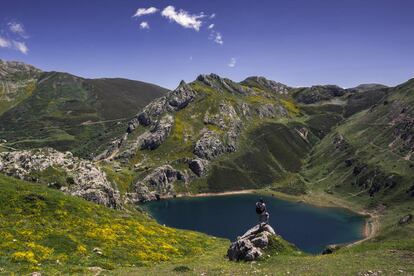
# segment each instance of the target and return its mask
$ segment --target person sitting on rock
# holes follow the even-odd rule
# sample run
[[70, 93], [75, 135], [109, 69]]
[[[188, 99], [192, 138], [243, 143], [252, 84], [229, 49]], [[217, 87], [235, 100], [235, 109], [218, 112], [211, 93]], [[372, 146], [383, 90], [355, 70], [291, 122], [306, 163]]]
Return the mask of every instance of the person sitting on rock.
[[267, 213], [266, 205], [264, 202], [264, 201], [261, 197], [257, 203], [256, 201], [256, 212], [258, 215], [259, 224], [261, 224], [263, 223], [264, 225], [269, 223], [269, 218], [270, 216], [268, 212]]

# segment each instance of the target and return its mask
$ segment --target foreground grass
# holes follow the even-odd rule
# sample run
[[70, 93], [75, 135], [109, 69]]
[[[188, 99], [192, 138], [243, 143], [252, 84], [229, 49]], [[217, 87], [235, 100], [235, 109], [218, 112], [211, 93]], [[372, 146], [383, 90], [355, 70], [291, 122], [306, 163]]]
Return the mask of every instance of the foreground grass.
[[[380, 271], [385, 275], [414, 275], [414, 223], [398, 226], [398, 218], [414, 209], [409, 202], [386, 210], [381, 215], [381, 229], [375, 238], [357, 245], [343, 248], [333, 254], [313, 256], [301, 253], [295, 250], [280, 251], [271, 249], [265, 254], [265, 258], [257, 262], [231, 262], [225, 257], [230, 241], [217, 239], [198, 233], [173, 229], [161, 226], [138, 211], [111, 210], [75, 197], [66, 196], [58, 191], [0, 175], [0, 203], [2, 207], [0, 211], [0, 274], [23, 274], [38, 271], [46, 275], [67, 274], [95, 274], [98, 270], [103, 275], [285, 275], [356, 275], [370, 271]], [[332, 202], [334, 198], [327, 199], [317, 196], [309, 197], [308, 202]]]
[[164, 263], [153, 267], [133, 268], [126, 268], [111, 272], [116, 275], [182, 275], [185, 270], [187, 275], [293, 275], [357, 275], [364, 272], [370, 271], [380, 271], [385, 275], [410, 275], [414, 273], [413, 252], [408, 251], [388, 250], [377, 249], [366, 252], [355, 252], [350, 250], [339, 254], [312, 256], [291, 256], [287, 255], [273, 256], [262, 261], [249, 263], [241, 262], [233, 262], [227, 261], [221, 253], [226, 251], [226, 246], [216, 248], [212, 254], [195, 258], [189, 258], [175, 262]]
[[162, 226], [137, 211], [126, 211], [112, 210], [83, 200], [75, 197], [67, 196], [58, 191], [48, 188], [0, 175], [0, 273], [9, 274], [15, 273], [19, 275], [35, 271], [44, 272], [48, 274], [72, 274], [89, 272], [88, 267], [99, 267], [108, 271], [119, 267], [138, 266], [147, 266], [184, 257], [199, 256], [208, 251], [212, 251], [211, 247], [223, 241], [194, 232], [178, 230]]
[[[257, 262], [229, 262], [225, 256], [230, 242], [215, 245], [214, 249], [201, 256], [185, 258], [149, 267], [133, 268], [122, 268], [109, 273], [116, 275], [259, 275], [361, 275], [370, 271], [375, 272], [381, 271], [382, 275], [414, 275], [414, 222], [400, 226], [397, 221], [404, 215], [414, 212], [414, 206], [411, 202], [390, 206], [378, 213], [380, 225], [377, 233], [370, 240], [348, 247], [344, 247], [330, 255], [309, 255], [290, 252], [283, 254], [272, 252], [262, 260]], [[288, 200], [301, 201], [322, 206], [332, 207], [332, 206], [348, 208], [356, 212], [368, 212], [373, 214], [373, 210], [367, 210], [364, 205], [355, 201], [351, 201], [347, 198], [336, 197], [325, 193], [311, 193], [307, 195], [290, 196], [269, 190], [261, 190], [257, 192], [275, 196]]]

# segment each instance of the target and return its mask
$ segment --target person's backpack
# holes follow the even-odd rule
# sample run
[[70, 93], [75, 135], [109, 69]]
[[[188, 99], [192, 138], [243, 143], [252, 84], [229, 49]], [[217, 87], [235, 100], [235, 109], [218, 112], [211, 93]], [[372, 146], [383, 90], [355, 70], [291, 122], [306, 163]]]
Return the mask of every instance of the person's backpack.
[[258, 214], [262, 214], [265, 210], [264, 204], [263, 204], [259, 202], [257, 203], [256, 204], [256, 213]]

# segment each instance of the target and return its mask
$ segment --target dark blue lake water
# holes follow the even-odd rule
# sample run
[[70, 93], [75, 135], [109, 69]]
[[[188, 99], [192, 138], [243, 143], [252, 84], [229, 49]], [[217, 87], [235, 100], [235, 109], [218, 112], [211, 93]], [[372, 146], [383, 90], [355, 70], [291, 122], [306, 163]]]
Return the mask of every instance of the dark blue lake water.
[[[258, 196], [253, 194], [245, 194], [241, 195], [217, 196], [192, 198], [177, 198], [151, 202], [141, 205], [147, 211], [161, 224], [176, 228], [194, 230], [216, 236], [233, 240], [257, 223], [257, 216], [255, 212], [255, 206]], [[355, 241], [363, 238], [363, 229], [365, 222], [365, 218], [348, 210], [339, 208], [325, 208], [301, 203], [282, 200], [272, 197], [264, 197], [270, 216], [270, 223], [278, 234], [304, 251], [310, 253], [320, 253], [326, 245], [338, 243], [346, 243]]]

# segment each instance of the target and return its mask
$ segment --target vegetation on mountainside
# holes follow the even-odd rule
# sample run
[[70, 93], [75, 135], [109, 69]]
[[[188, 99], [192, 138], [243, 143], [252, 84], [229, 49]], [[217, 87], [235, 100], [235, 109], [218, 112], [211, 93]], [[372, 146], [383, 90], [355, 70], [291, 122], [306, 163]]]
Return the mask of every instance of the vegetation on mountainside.
[[308, 179], [312, 190], [322, 190], [357, 201], [366, 202], [367, 206], [375, 206], [379, 204], [393, 204], [406, 201], [412, 201], [414, 194], [409, 191], [413, 185], [412, 180], [414, 176], [414, 165], [411, 157], [412, 147], [414, 143], [411, 125], [414, 121], [414, 112], [413, 107], [414, 99], [412, 93], [414, 86], [412, 80], [394, 89], [388, 96], [368, 110], [355, 114], [328, 135], [312, 150], [307, 166], [303, 171], [304, 177]]
[[122, 211], [109, 209], [99, 205], [88, 202], [76, 197], [67, 196], [58, 191], [8, 177], [0, 175], [0, 202], [2, 207], [0, 211], [0, 273], [17, 273], [22, 274], [35, 271], [51, 273], [84, 273], [88, 271], [88, 267], [99, 267], [109, 270], [121, 267], [152, 265], [159, 262], [192, 256], [200, 256], [223, 241], [205, 235], [189, 231], [178, 230], [162, 226], [138, 211]]
[[[137, 211], [115, 211], [61, 194], [57, 191], [16, 180], [0, 175], [0, 201], [3, 207], [0, 211], [0, 272], [24, 273], [37, 270], [53, 273], [84, 273], [87, 267], [97, 266], [121, 274], [172, 274], [176, 273], [201, 274], [281, 273], [330, 275], [347, 273], [351, 275], [373, 271], [381, 271], [386, 274], [414, 273], [414, 223], [398, 223], [403, 216], [413, 214], [414, 184], [413, 144], [414, 140], [414, 80], [393, 88], [370, 86], [346, 90], [335, 86], [319, 86], [289, 90], [281, 84], [271, 83], [282, 88], [283, 93], [271, 93], [260, 78], [249, 78], [240, 84], [230, 83], [249, 91], [254, 91], [254, 95], [232, 93], [225, 89], [216, 89], [198, 80], [190, 84], [198, 95], [188, 106], [174, 113], [174, 124], [168, 138], [155, 150], [137, 150], [135, 156], [127, 160], [100, 163], [107, 174], [109, 180], [115, 183], [122, 195], [130, 191], [131, 185], [147, 176], [154, 168], [167, 164], [189, 173], [187, 160], [194, 157], [193, 149], [203, 129], [211, 130], [223, 137], [229, 129], [204, 120], [206, 114], [220, 114], [220, 104], [230, 105], [237, 109], [247, 102], [252, 110], [271, 104], [288, 112], [283, 116], [260, 116], [255, 113], [249, 118], [241, 116], [243, 131], [238, 135], [237, 152], [226, 153], [211, 161], [207, 175], [199, 178], [193, 175], [188, 186], [181, 180], [174, 183], [176, 192], [218, 192], [231, 190], [267, 188], [266, 192], [291, 194], [294, 199], [315, 201], [317, 197], [327, 205], [346, 202], [354, 208], [366, 210], [378, 217], [381, 226], [375, 237], [356, 246], [342, 248], [333, 254], [324, 256], [303, 256], [282, 242], [276, 242], [265, 258], [256, 263], [232, 263], [224, 258], [229, 243], [192, 232], [176, 230], [161, 226]], [[162, 95], [165, 90], [154, 86], [121, 79], [86, 80], [62, 73], [45, 73], [39, 82], [16, 99], [15, 104], [2, 107], [6, 112], [0, 116], [0, 138], [7, 138], [11, 147], [35, 147], [47, 145], [62, 150], [70, 150], [83, 157], [101, 151], [108, 142], [124, 133], [126, 128], [125, 123], [111, 120], [130, 117], [153, 98]], [[39, 178], [65, 186], [71, 178], [58, 170], [50, 169], [42, 172]], [[133, 141], [149, 127], [139, 126], [128, 138]], [[228, 115], [222, 122], [230, 123]]]
[[[153, 99], [164, 94], [167, 90], [157, 86], [141, 82], [122, 79], [84, 79], [64, 73], [51, 72], [42, 74], [41, 78], [26, 88], [27, 92], [24, 99], [19, 100], [18, 104], [0, 116], [0, 137], [8, 141], [8, 145], [17, 148], [28, 148], [50, 146], [63, 151], [68, 150], [79, 156], [89, 157], [99, 152], [106, 146], [108, 142], [125, 132], [125, 123], [143, 107]], [[0, 100], [0, 104], [9, 103]]]

